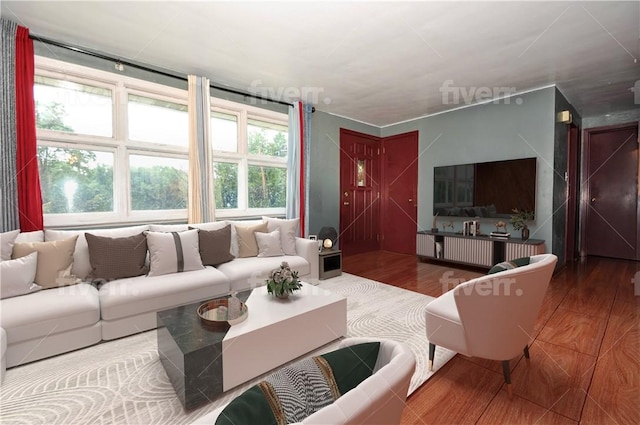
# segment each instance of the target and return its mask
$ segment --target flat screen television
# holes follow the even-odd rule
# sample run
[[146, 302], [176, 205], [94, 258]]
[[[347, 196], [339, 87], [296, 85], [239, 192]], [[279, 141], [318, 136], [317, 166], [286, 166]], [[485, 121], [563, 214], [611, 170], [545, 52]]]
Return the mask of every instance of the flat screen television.
[[536, 185], [536, 158], [524, 158], [518, 159], [446, 166], [434, 167], [434, 206], [433, 213], [439, 216], [505, 218], [513, 214], [513, 209], [535, 211]]

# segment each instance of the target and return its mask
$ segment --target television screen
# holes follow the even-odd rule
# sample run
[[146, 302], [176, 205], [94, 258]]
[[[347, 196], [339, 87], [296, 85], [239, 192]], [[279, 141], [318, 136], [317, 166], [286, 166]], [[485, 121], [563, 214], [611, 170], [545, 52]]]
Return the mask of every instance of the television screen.
[[443, 216], [470, 217], [508, 217], [513, 214], [513, 209], [535, 211], [536, 179], [536, 157], [510, 160], [446, 166], [434, 167], [434, 215]]

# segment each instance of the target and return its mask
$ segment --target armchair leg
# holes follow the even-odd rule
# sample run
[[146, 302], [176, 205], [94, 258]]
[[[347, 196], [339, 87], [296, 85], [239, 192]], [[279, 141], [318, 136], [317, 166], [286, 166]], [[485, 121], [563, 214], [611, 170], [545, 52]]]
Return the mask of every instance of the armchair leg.
[[512, 398], [512, 391], [510, 373], [510, 365], [508, 360], [504, 360], [506, 361], [502, 361], [502, 367], [505, 381], [509, 398]]
[[529, 348], [528, 345], [525, 345], [524, 350], [524, 356], [528, 361], [530, 358]]
[[435, 354], [435, 350], [436, 346], [434, 344], [430, 343], [429, 344], [429, 352], [428, 357], [429, 355], [428, 367], [428, 371], [433, 371], [433, 363]]

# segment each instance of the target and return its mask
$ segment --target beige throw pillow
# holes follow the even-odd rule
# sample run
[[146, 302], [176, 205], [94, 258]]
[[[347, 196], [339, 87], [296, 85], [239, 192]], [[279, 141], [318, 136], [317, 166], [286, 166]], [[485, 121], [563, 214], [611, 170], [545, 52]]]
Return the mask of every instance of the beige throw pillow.
[[46, 289], [75, 284], [80, 281], [70, 273], [73, 262], [73, 255], [75, 248], [77, 235], [69, 239], [47, 242], [16, 243], [13, 248], [13, 258], [19, 258], [25, 256], [34, 252], [38, 252], [37, 267], [35, 278], [36, 283]]
[[262, 223], [251, 226], [246, 226], [235, 225], [238, 242], [238, 247], [239, 251], [238, 258], [255, 257], [258, 255], [258, 247], [254, 233], [256, 232], [267, 233], [267, 223]]

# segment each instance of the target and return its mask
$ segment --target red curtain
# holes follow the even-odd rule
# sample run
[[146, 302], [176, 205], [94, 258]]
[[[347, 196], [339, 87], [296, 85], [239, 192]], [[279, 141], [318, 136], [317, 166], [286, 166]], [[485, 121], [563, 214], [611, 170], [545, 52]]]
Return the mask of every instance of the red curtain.
[[29, 37], [29, 30], [18, 25], [16, 40], [16, 120], [17, 142], [16, 161], [19, 217], [21, 231], [25, 232], [43, 229], [43, 220], [42, 201], [38, 167], [36, 133], [34, 91], [34, 55], [33, 42]]

